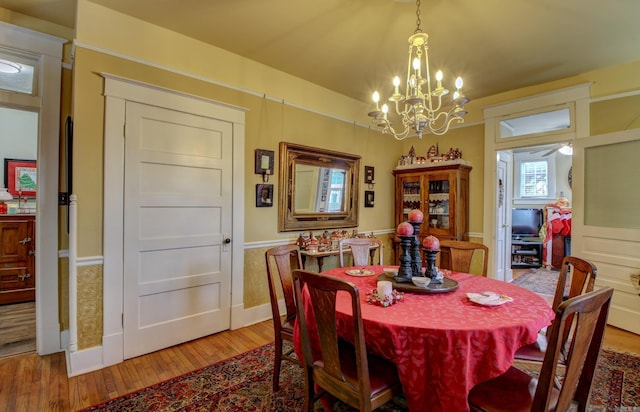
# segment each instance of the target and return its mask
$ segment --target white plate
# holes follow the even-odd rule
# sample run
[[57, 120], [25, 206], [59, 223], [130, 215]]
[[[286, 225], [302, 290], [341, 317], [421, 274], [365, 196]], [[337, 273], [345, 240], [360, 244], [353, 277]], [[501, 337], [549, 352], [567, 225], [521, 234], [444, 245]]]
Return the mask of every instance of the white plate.
[[508, 302], [514, 301], [511, 297], [504, 295], [500, 295], [493, 292], [483, 292], [481, 293], [468, 293], [466, 294], [470, 301], [480, 305], [487, 306], [498, 306]]
[[345, 271], [345, 273], [352, 276], [361, 276], [359, 277], [366, 276], [370, 276], [376, 274], [373, 271], [365, 269], [350, 269]]

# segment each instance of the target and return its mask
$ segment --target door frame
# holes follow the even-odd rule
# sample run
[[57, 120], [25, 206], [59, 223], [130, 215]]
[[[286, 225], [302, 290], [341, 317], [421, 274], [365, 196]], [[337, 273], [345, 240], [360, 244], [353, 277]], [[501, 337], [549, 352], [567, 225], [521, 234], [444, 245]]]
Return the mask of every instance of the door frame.
[[60, 119], [60, 89], [62, 70], [62, 55], [64, 39], [5, 23], [0, 21], [0, 46], [30, 54], [38, 59], [38, 89], [35, 96], [17, 93], [0, 93], [0, 105], [16, 109], [34, 111], [38, 113], [38, 138], [37, 157], [38, 165], [37, 174], [38, 194], [36, 202], [36, 253], [35, 257], [36, 273], [36, 346], [38, 355], [45, 355], [62, 351], [61, 323], [59, 316], [59, 299], [58, 228], [58, 186]]
[[[512, 213], [510, 205], [512, 202], [513, 168], [513, 155], [511, 151], [497, 151], [496, 160], [496, 195], [497, 199], [496, 214], [496, 246], [497, 244], [497, 237], [499, 232], [503, 231], [504, 240], [503, 241], [502, 260], [494, 266], [496, 269], [494, 273], [499, 274], [503, 276], [496, 276], [497, 279], [509, 282], [513, 279], [511, 264], [511, 234], [507, 232], [510, 226]], [[504, 180], [501, 188], [499, 184], [499, 176], [498, 172], [501, 163], [505, 165]], [[500, 215], [500, 208], [503, 208], [503, 223], [498, 219]], [[496, 248], [496, 262], [500, 255]]]
[[[572, 141], [589, 136], [590, 131], [589, 116], [590, 83], [583, 84], [487, 107], [484, 110], [485, 129], [484, 162], [484, 185], [485, 191], [483, 213], [483, 243], [490, 249], [487, 273], [489, 277], [495, 277], [497, 261], [496, 257], [497, 215], [497, 165], [496, 156], [499, 151], [555, 143]], [[499, 138], [500, 120], [520, 113], [549, 111], [563, 105], [570, 107], [572, 121], [575, 126], [568, 131], [540, 133], [510, 138]], [[511, 204], [513, 199], [504, 197], [505, 203]]]
[[232, 176], [234, 189], [232, 196], [232, 240], [231, 287], [231, 330], [244, 326], [243, 282], [244, 266], [244, 193], [245, 114], [246, 109], [113, 75], [102, 73], [105, 83], [105, 122], [104, 219], [104, 261], [103, 328], [102, 367], [118, 363], [124, 361], [122, 316], [123, 312], [123, 249], [124, 235], [123, 231], [124, 211], [122, 203], [124, 186], [124, 140], [125, 106], [127, 100], [203, 116], [212, 117], [233, 123], [233, 157]]

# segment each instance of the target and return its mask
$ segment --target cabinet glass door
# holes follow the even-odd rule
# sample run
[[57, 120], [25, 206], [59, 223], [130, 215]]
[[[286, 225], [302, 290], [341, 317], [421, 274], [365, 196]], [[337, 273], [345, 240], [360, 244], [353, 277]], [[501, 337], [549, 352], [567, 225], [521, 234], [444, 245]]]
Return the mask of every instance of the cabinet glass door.
[[449, 230], [450, 226], [450, 196], [449, 192], [450, 188], [449, 179], [443, 180], [430, 180], [429, 183], [428, 208], [428, 223], [430, 228], [437, 229]]
[[420, 209], [421, 199], [421, 185], [419, 179], [413, 181], [406, 180], [402, 182], [402, 217], [401, 221], [405, 221], [408, 220], [408, 214], [410, 210], [415, 209]]

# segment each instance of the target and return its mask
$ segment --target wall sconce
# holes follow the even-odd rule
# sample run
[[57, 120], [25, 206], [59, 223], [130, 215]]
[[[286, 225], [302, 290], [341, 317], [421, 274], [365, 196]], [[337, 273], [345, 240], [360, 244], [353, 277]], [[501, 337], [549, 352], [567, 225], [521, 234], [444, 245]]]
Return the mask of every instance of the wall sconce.
[[364, 180], [365, 184], [367, 184], [369, 189], [373, 190], [375, 182], [374, 181], [374, 167], [372, 166], [364, 166]]
[[269, 181], [269, 175], [272, 175], [274, 172], [274, 151], [259, 149], [255, 149], [255, 174], [262, 174], [262, 179], [265, 183]]

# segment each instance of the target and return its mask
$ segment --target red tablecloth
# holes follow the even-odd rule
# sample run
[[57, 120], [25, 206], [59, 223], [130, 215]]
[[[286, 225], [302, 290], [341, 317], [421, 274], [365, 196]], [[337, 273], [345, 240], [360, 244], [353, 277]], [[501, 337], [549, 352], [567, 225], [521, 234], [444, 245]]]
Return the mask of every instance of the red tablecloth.
[[[394, 362], [397, 366], [404, 393], [411, 411], [468, 411], [467, 394], [474, 385], [504, 373], [513, 364], [514, 354], [519, 347], [534, 342], [540, 329], [550, 324], [554, 314], [547, 302], [533, 292], [505, 282], [473, 275], [455, 272], [448, 276], [459, 283], [459, 288], [452, 292], [441, 294], [422, 294], [406, 293], [402, 302], [386, 308], [365, 303], [367, 293], [376, 288], [377, 276], [383, 272], [383, 266], [369, 266], [377, 275], [366, 277], [349, 276], [345, 272], [346, 268], [336, 268], [322, 273], [348, 280], [357, 285], [360, 292], [365, 338], [368, 351], [375, 352]], [[513, 301], [500, 306], [486, 307], [470, 302], [466, 296], [466, 292], [479, 292], [490, 291], [512, 297]], [[349, 336], [351, 310], [348, 296], [339, 294], [337, 301], [339, 333]]]

